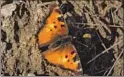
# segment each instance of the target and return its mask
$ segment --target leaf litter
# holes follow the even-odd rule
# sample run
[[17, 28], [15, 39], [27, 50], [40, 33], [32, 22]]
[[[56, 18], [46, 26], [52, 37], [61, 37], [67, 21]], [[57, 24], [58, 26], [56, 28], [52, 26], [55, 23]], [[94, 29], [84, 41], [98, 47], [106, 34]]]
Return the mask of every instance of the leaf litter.
[[[74, 6], [74, 10], [72, 12], [68, 12], [66, 15], [65, 19], [70, 31], [69, 34], [75, 37], [74, 45], [75, 45], [81, 60], [84, 75], [93, 76], [123, 76], [123, 70], [124, 72], [123, 65], [124, 65], [123, 58], [123, 32], [124, 34], [123, 22], [124, 18], [123, 17], [123, 7], [122, 0], [73, 0], [75, 1], [69, 0], [70, 3]], [[42, 27], [42, 24], [44, 20], [47, 16], [50, 10], [49, 9], [49, 5], [50, 5], [55, 2], [55, 1], [29, 0], [17, 0], [19, 1], [11, 0], [13, 1], [2, 0], [1, 3], [1, 10], [2, 20], [1, 24], [2, 29], [1, 31], [2, 35], [1, 42], [1, 51], [2, 49], [1, 56], [2, 69], [1, 74], [4, 76], [56, 76], [54, 75], [61, 76], [70, 76], [75, 75], [70, 71], [48, 63], [42, 57], [42, 53], [43, 52], [38, 49], [38, 44], [34, 42], [36, 41], [36, 37], [35, 36], [40, 28]], [[81, 36], [88, 33], [92, 36], [88, 39], [84, 38]]]

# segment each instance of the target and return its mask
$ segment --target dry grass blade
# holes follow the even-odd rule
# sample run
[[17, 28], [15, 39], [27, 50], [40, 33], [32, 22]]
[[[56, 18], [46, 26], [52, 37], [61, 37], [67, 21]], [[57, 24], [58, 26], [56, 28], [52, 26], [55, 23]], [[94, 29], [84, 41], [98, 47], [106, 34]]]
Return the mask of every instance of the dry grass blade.
[[[81, 24], [82, 25], [88, 25], [99, 26], [101, 24], [97, 24], [85, 23], [75, 23], [79, 25]], [[123, 26], [113, 25], [108, 25], [109, 27], [122, 28], [123, 28]]]
[[118, 45], [123, 42], [123, 39], [121, 39], [121, 40], [110, 47], [105, 50], [101, 53], [95, 56], [94, 58], [87, 62], [88, 65], [90, 63], [101, 55], [105, 53], [112, 48], [117, 45]]

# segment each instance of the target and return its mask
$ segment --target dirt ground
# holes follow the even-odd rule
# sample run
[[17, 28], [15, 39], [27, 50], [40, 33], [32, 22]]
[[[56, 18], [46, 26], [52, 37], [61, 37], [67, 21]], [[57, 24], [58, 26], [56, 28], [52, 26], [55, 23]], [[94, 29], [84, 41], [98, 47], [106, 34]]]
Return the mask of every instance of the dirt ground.
[[[74, 6], [73, 11], [66, 13], [65, 15], [65, 19], [67, 24], [68, 24], [69, 30], [69, 35], [76, 37], [75, 41], [73, 43], [75, 46], [78, 52], [79, 56], [80, 57], [83, 71], [83, 75], [94, 76], [122, 76], [124, 75], [124, 71], [123, 67], [124, 63], [123, 60], [124, 56], [123, 47], [123, 36], [124, 30], [123, 25], [124, 15], [123, 17], [124, 4], [122, 4], [122, 0], [67, 0]], [[56, 1], [48, 0], [2, 0], [1, 3], [1, 16], [2, 14], [1, 31], [2, 35], [1, 42], [1, 62], [2, 70], [1, 74], [4, 76], [34, 76], [32, 75], [39, 76], [74, 76], [75, 74], [71, 71], [67, 69], [62, 68], [58, 66], [51, 64], [42, 58], [42, 54], [43, 50], [40, 50], [36, 41], [37, 36], [36, 38], [37, 33], [41, 28], [43, 25], [42, 23], [49, 13], [50, 9], [49, 5], [50, 5]], [[82, 35], [86, 33], [89, 33], [91, 36], [91, 38], [83, 38]], [[84, 44], [88, 46], [86, 48]]]

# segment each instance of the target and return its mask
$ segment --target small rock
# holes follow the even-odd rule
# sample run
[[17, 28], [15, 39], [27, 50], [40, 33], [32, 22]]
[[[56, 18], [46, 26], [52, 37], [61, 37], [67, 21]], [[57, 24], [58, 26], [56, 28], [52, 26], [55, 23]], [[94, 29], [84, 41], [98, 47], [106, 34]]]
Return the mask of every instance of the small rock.
[[11, 4], [4, 5], [1, 9], [1, 13], [5, 18], [12, 15], [12, 12], [16, 9], [16, 5], [11, 3]]
[[27, 77], [28, 76], [34, 76], [36, 75], [32, 73], [28, 73]]

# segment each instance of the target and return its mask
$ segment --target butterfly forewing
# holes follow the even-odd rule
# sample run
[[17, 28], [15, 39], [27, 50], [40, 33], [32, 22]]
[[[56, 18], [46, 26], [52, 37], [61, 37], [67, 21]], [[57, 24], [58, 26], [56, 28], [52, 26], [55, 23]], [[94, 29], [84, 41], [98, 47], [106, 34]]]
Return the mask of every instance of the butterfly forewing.
[[63, 13], [62, 15], [61, 11], [57, 5], [55, 6], [54, 7], [50, 13], [50, 14], [46, 19], [44, 26], [43, 24], [44, 27], [39, 31], [38, 36], [38, 41], [39, 45], [43, 46], [52, 43], [50, 42], [54, 42], [58, 37], [64, 36], [68, 34], [68, 28], [65, 23], [65, 22], [61, 20], [63, 17]]

